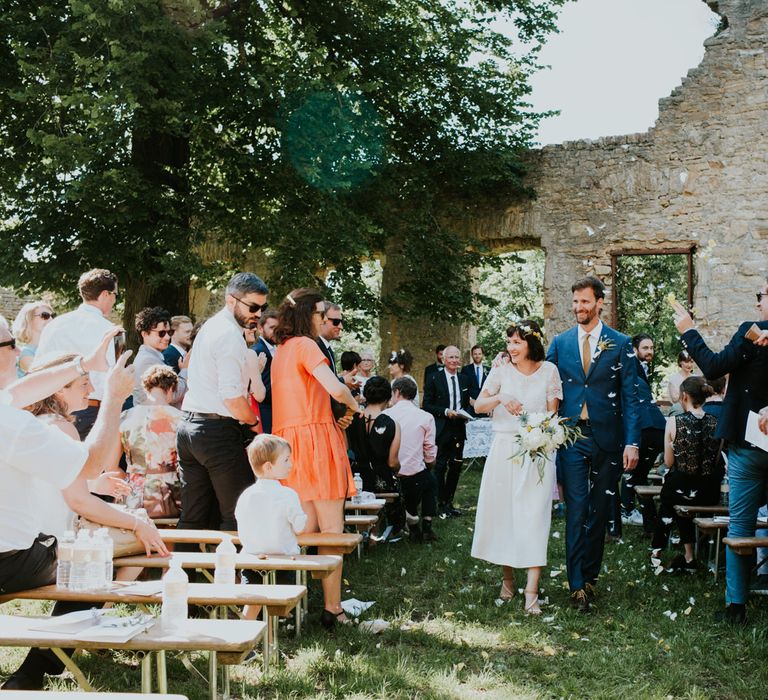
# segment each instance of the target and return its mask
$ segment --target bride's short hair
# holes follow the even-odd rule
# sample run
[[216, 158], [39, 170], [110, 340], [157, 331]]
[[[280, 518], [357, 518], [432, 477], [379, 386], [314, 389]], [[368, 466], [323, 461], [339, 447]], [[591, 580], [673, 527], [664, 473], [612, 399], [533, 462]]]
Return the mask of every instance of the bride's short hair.
[[543, 361], [545, 359], [544, 340], [542, 331], [538, 323], [532, 319], [524, 319], [509, 326], [506, 331], [507, 338], [510, 338], [516, 334], [528, 344], [528, 359], [535, 362]]

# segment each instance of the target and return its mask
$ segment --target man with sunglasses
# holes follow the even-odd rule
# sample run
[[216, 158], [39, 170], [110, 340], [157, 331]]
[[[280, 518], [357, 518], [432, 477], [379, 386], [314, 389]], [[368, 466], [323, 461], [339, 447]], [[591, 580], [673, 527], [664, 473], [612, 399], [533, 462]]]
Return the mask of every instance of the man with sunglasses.
[[182, 529], [207, 529], [236, 530], [235, 507], [239, 496], [254, 480], [245, 450], [257, 427], [257, 419], [248, 400], [248, 349], [243, 336], [243, 330], [256, 328], [262, 313], [266, 311], [268, 288], [256, 274], [243, 272], [235, 275], [226, 287], [224, 308], [204, 323], [196, 337], [188, 369], [188, 390], [181, 405], [184, 415], [177, 432], [177, 446], [182, 482], [182, 512], [178, 527]]
[[[165, 364], [164, 352], [170, 344], [173, 333], [171, 329], [171, 317], [169, 312], [161, 307], [147, 308], [141, 310], [135, 317], [135, 327], [142, 340], [142, 344], [139, 348], [134, 363], [134, 390], [132, 396], [134, 405], [140, 405], [148, 402], [148, 396], [143, 387], [142, 376], [149, 367], [159, 364]], [[179, 406], [187, 389], [187, 369], [180, 369], [179, 374], [179, 379], [172, 401], [173, 405]]]
[[[757, 343], [746, 337], [754, 324], [764, 333], [768, 328], [768, 279], [762, 285], [757, 293], [757, 310], [759, 320], [743, 322], [724, 349], [717, 353], [710, 350], [695, 326], [693, 319], [683, 306], [675, 302], [675, 323], [684, 346], [706, 377], [712, 379], [729, 374], [728, 389], [723, 402], [722, 413], [718, 420], [715, 437], [724, 440], [727, 445], [729, 485], [730, 483], [728, 537], [754, 537], [758, 508], [765, 504], [765, 495], [768, 484], [768, 453], [746, 441], [745, 435], [749, 412], [759, 413], [768, 403], [768, 350], [760, 339], [764, 334], [759, 332]], [[742, 625], [746, 620], [746, 602], [752, 560], [750, 556], [739, 555], [729, 547], [726, 552], [726, 608], [716, 614], [716, 619]]]
[[0, 386], [7, 386], [16, 380], [17, 376], [16, 368], [17, 364], [17, 359], [20, 353], [16, 340], [12, 335], [7, 325], [0, 324]]
[[[320, 329], [320, 335], [316, 342], [323, 353], [329, 361], [332, 370], [338, 377], [338, 373], [334, 352], [331, 346], [331, 342], [339, 340], [343, 327], [343, 320], [341, 306], [325, 300], [324, 304], [325, 312], [325, 316]], [[330, 399], [332, 408], [333, 415], [336, 420], [343, 418], [346, 412], [346, 406], [340, 403], [331, 397]]]
[[[112, 311], [118, 295], [118, 281], [116, 275], [105, 269], [93, 269], [82, 274], [78, 282], [78, 289], [83, 303], [75, 310], [52, 319], [43, 329], [36, 353], [38, 357], [57, 352], [79, 354], [87, 357], [99, 346], [105, 334], [116, 326], [108, 318]], [[95, 421], [103, 397], [106, 372], [92, 372], [90, 377], [94, 390], [90, 396], [88, 408], [74, 413], [76, 420], [75, 425], [82, 439], [89, 433]], [[115, 363], [114, 348], [108, 348], [107, 361], [110, 366]]]

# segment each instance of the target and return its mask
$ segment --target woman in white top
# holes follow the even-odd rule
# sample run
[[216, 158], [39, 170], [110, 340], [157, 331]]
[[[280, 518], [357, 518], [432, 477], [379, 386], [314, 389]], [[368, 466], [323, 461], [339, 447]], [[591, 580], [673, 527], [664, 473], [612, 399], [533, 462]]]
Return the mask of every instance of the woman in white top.
[[679, 367], [679, 371], [671, 376], [668, 381], [668, 397], [672, 404], [679, 404], [680, 400], [680, 386], [684, 380], [693, 375], [695, 367], [694, 361], [687, 351], [683, 350], [678, 354], [677, 363]]
[[[416, 381], [410, 373], [413, 365], [413, 357], [409, 350], [401, 348], [399, 351], [392, 351], [388, 362], [389, 372], [391, 379], [391, 383], [402, 377], [406, 377], [411, 379], [418, 385]], [[416, 395], [412, 402], [419, 408], [420, 404], [418, 388]]]
[[561, 383], [557, 367], [543, 360], [545, 356], [541, 331], [536, 321], [524, 320], [507, 328], [507, 345], [510, 361], [492, 369], [475, 404], [476, 412], [491, 412], [494, 437], [484, 468], [478, 502], [471, 556], [503, 566], [503, 579], [500, 596], [504, 600], [512, 599], [515, 588], [514, 568], [528, 568], [524, 609], [527, 614], [541, 614], [538, 598], [540, 572], [547, 560], [547, 548], [551, 519], [551, 499], [555, 477], [554, 452], [540, 465], [526, 456], [516, 456], [519, 450], [520, 413], [556, 412], [562, 397]]

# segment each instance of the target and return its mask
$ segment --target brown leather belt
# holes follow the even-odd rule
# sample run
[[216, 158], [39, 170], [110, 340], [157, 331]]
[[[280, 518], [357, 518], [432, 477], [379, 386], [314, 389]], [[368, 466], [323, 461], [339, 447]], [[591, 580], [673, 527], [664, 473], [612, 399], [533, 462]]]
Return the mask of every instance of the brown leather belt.
[[91, 407], [100, 407], [102, 401], [93, 399], [89, 399], [88, 402], [88, 406]]

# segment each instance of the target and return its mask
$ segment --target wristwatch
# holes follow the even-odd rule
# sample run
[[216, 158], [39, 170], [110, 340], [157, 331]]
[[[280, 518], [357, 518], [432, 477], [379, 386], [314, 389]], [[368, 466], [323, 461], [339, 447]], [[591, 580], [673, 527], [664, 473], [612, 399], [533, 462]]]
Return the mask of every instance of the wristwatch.
[[78, 356], [74, 361], [75, 368], [77, 369], [78, 373], [81, 377], [87, 375], [88, 371], [83, 368], [82, 361], [83, 360], [82, 356]]

